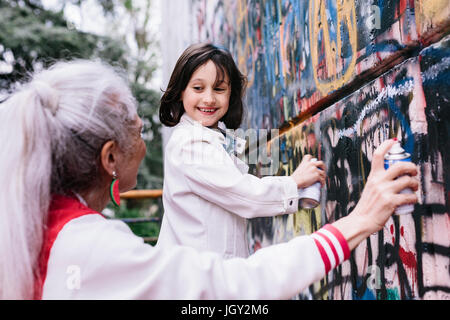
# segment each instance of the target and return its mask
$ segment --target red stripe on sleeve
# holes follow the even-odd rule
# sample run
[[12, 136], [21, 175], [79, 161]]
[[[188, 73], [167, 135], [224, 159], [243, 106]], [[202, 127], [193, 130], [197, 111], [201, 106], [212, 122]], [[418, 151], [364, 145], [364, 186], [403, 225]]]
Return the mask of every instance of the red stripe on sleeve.
[[328, 256], [319, 241], [313, 238], [317, 247], [318, 247], [319, 251], [320, 254], [324, 263], [325, 268], [325, 272], [328, 273], [331, 269], [331, 264], [329, 260]]
[[340, 264], [340, 260], [337, 252], [334, 245], [330, 239], [324, 234], [321, 233], [319, 229], [318, 231], [314, 233], [322, 237], [328, 244], [334, 256], [336, 262], [336, 266]]
[[347, 260], [350, 256], [350, 250], [347, 242], [339, 230], [331, 225], [332, 224], [326, 224], [323, 228], [327, 230], [333, 234], [338, 240], [341, 246], [344, 253], [344, 260]]

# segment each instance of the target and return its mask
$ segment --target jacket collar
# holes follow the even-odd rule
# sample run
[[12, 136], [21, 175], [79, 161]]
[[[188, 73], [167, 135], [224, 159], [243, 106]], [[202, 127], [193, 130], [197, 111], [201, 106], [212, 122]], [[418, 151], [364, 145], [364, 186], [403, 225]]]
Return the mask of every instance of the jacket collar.
[[[210, 131], [215, 132], [217, 132], [217, 130], [206, 127], [202, 125], [201, 124], [201, 123], [196, 120], [192, 119], [186, 112], [184, 112], [180, 119], [180, 124], [185, 124], [187, 123], [193, 125], [199, 125], [203, 128]], [[226, 130], [226, 127], [224, 123], [219, 121], [218, 126], [220, 128], [224, 130]]]
[[240, 156], [245, 150], [246, 144], [246, 140], [242, 138], [238, 137], [232, 132], [234, 130], [228, 130], [223, 122], [218, 122], [218, 129], [213, 129], [206, 127], [202, 125], [197, 121], [193, 119], [185, 112], [180, 119], [180, 125], [192, 125], [199, 128], [203, 134], [207, 135], [220, 142], [228, 153], [235, 153]]

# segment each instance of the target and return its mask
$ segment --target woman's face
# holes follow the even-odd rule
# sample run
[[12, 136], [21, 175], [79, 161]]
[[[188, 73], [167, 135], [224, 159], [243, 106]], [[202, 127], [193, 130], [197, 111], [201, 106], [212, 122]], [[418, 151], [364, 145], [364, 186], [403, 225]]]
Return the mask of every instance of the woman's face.
[[141, 134], [143, 126], [142, 120], [137, 116], [137, 127], [133, 126], [130, 130], [131, 130], [130, 139], [131, 139], [130, 144], [132, 146], [130, 153], [123, 153], [118, 169], [119, 183], [119, 188], [120, 192], [124, 192], [128, 191], [132, 189], [136, 186], [137, 182], [137, 175], [139, 167], [146, 153], [146, 145], [143, 139]]
[[192, 75], [188, 84], [182, 93], [181, 97], [185, 111], [191, 118], [199, 122], [204, 126], [209, 127], [217, 127], [218, 122], [228, 111], [231, 89], [228, 75], [226, 75], [221, 83], [217, 83], [217, 69], [215, 64], [210, 60], [204, 64], [197, 68]]

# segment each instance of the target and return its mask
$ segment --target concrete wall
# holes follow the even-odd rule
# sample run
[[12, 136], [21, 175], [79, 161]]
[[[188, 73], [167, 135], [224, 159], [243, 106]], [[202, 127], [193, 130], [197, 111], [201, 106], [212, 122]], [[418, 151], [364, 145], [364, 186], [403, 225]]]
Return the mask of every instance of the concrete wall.
[[[306, 152], [326, 161], [329, 178], [319, 207], [313, 210], [300, 210], [295, 214], [281, 217], [252, 220], [249, 227], [252, 249], [287, 240], [297, 235], [310, 233], [350, 212], [358, 200], [369, 172], [373, 150], [387, 137], [399, 137], [420, 168], [420, 202], [412, 215], [392, 217], [383, 231], [373, 235], [356, 249], [349, 260], [297, 297], [309, 299], [450, 299], [450, 227], [449, 208], [450, 186], [450, 36], [450, 3], [446, 0], [312, 0], [308, 1], [280, 0], [170, 0], [171, 6], [185, 6], [185, 10], [175, 15], [169, 9], [164, 18], [171, 28], [184, 30], [184, 34], [178, 34], [167, 40], [167, 51], [171, 52], [172, 44], [180, 43], [187, 44], [207, 40], [226, 46], [233, 54], [242, 72], [247, 73], [249, 84], [246, 99], [248, 113], [243, 128], [280, 128], [279, 146], [281, 165], [278, 175], [290, 174]], [[166, 62], [173, 65], [173, 58]]]

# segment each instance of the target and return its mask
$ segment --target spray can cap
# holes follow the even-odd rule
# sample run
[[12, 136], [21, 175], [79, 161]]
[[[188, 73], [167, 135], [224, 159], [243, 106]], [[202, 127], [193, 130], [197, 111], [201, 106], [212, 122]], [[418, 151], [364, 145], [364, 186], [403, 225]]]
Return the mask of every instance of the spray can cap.
[[385, 159], [393, 160], [398, 159], [402, 159], [406, 158], [410, 156], [408, 152], [407, 154], [404, 149], [401, 147], [400, 142], [397, 141], [391, 148], [385, 156]]

